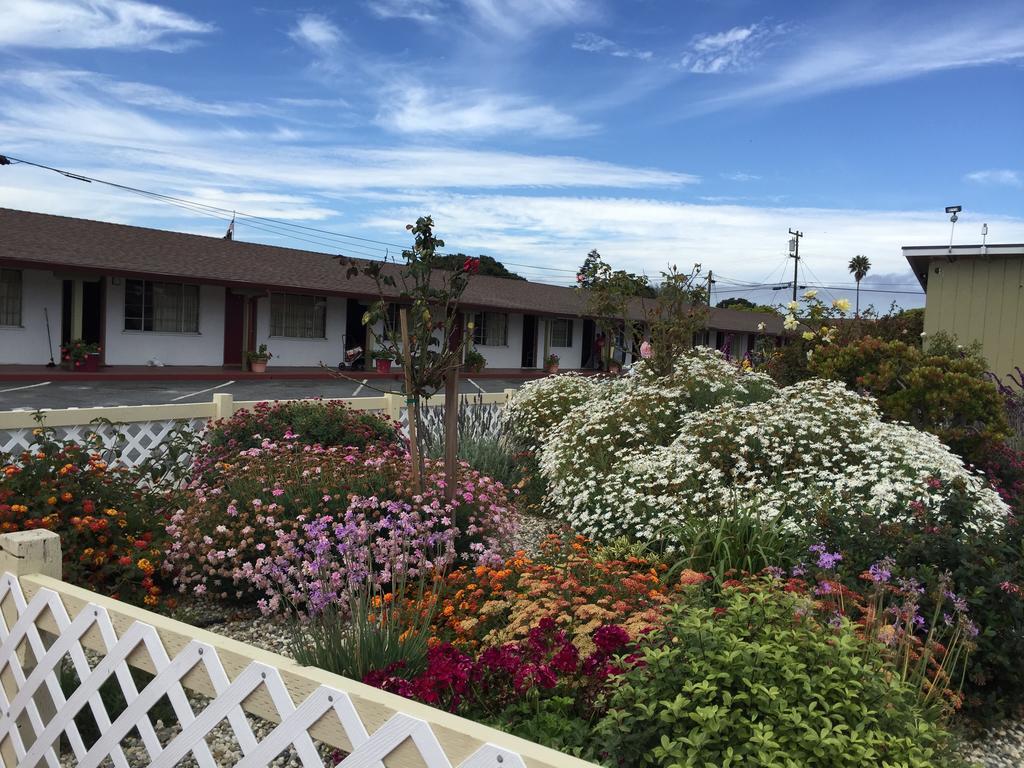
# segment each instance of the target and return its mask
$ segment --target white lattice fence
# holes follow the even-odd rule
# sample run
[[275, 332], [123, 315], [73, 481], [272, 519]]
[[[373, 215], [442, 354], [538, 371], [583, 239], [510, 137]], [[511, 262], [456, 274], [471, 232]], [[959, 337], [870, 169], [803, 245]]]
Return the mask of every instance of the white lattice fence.
[[[114, 424], [107, 423], [61, 426], [53, 428], [56, 439], [82, 442], [92, 433], [102, 438], [103, 448], [116, 454], [117, 463], [133, 467], [145, 461], [156, 447], [165, 441], [176, 430], [186, 428], [194, 432], [200, 431], [206, 426], [205, 418], [144, 421]], [[30, 448], [34, 442], [33, 428], [0, 430], [0, 451], [15, 454]]]
[[[590, 764], [454, 716], [312, 668], [299, 667], [287, 659], [66, 584], [54, 577], [60, 562], [59, 538], [49, 530], [0, 535], [0, 757], [5, 767], [60, 766], [59, 745], [64, 745], [78, 767], [146, 765], [163, 768], [191, 759], [202, 768], [224, 764], [253, 767], [267, 765], [282, 752], [292, 750], [303, 767], [325, 766], [318, 743], [347, 753], [339, 765], [350, 768], [594, 768]], [[216, 727], [231, 729], [242, 757], [227, 763], [215, 759], [208, 740]], [[158, 738], [151, 711], [164, 696], [168, 699], [181, 728], [168, 741]], [[99, 690], [113, 681], [128, 706], [110, 714]], [[93, 716], [100, 735], [87, 741], [74, 719], [86, 710]], [[63, 663], [73, 668], [80, 683], [67, 695], [57, 674]], [[130, 763], [123, 742], [130, 737], [143, 743], [146, 761]], [[260, 741], [253, 728], [254, 716], [278, 724]], [[155, 675], [139, 689], [129, 667], [143, 669]]]
[[[165, 441], [172, 432], [183, 427], [199, 432], [210, 419], [227, 417], [244, 408], [251, 409], [261, 401], [234, 401], [229, 393], [216, 393], [211, 403], [179, 404], [101, 408], [46, 409], [39, 412], [17, 411], [0, 412], [0, 452], [17, 454], [30, 448], [34, 442], [33, 430], [40, 426], [37, 415], [42, 419], [42, 424], [54, 430], [58, 439], [82, 440], [90, 431], [100, 434], [107, 449], [121, 448], [118, 462], [134, 467], [148, 459], [155, 448]], [[371, 412], [381, 412], [399, 423], [407, 435], [408, 413], [401, 395], [389, 394], [382, 396], [341, 399], [350, 407]], [[463, 402], [486, 415], [485, 420], [495, 423], [508, 396], [507, 392], [463, 396]], [[443, 398], [437, 396], [425, 402], [424, 414], [429, 423], [443, 423]]]

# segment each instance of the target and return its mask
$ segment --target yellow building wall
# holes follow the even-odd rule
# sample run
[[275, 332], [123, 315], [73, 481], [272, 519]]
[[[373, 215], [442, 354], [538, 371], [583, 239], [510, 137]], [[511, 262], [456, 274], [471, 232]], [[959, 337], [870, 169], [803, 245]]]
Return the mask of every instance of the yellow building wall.
[[992, 258], [972, 257], [949, 262], [943, 259], [934, 259], [929, 266], [925, 316], [925, 332], [929, 337], [939, 331], [955, 334], [962, 344], [980, 341], [990, 370], [1003, 377], [1017, 366], [1024, 368], [1024, 258]]

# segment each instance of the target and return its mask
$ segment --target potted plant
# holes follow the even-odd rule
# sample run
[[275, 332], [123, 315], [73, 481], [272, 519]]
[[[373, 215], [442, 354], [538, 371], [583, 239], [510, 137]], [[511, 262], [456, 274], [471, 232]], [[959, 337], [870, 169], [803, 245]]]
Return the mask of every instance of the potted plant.
[[557, 373], [559, 369], [559, 356], [554, 353], [550, 353], [545, 360], [545, 366], [548, 373]]
[[377, 373], [384, 374], [390, 373], [392, 362], [394, 358], [394, 354], [388, 350], [384, 349], [380, 349], [373, 352], [375, 366]]
[[248, 352], [247, 355], [251, 370], [256, 373], [262, 373], [266, 371], [267, 363], [272, 356], [266, 344], [261, 344], [257, 350]]
[[83, 371], [97, 371], [99, 366], [99, 354], [101, 349], [98, 344], [86, 342], [80, 338], [60, 347], [62, 366], [68, 370]]
[[486, 365], [486, 359], [481, 353], [474, 349], [466, 349], [464, 356], [463, 367], [469, 372], [474, 373], [478, 373], [483, 370]]

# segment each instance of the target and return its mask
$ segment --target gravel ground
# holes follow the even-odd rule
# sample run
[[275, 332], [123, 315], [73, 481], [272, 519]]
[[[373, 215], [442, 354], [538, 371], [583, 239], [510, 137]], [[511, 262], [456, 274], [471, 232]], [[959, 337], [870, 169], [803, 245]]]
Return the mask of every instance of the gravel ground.
[[540, 545], [549, 533], [557, 532], [562, 524], [557, 520], [525, 515], [520, 515], [519, 526], [512, 548], [516, 550], [523, 550], [530, 555], [534, 555], [539, 551]]
[[965, 744], [963, 754], [966, 759], [984, 768], [1021, 768], [1024, 764], [1024, 720], [1010, 720], [1004, 722]]

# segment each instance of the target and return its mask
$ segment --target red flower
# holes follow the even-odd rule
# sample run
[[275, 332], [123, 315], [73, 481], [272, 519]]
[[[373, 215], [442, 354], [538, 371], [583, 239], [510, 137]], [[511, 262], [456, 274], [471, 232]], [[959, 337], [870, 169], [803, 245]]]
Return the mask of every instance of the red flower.
[[464, 260], [463, 271], [468, 274], [475, 274], [479, 272], [480, 264], [480, 258], [468, 257]]

